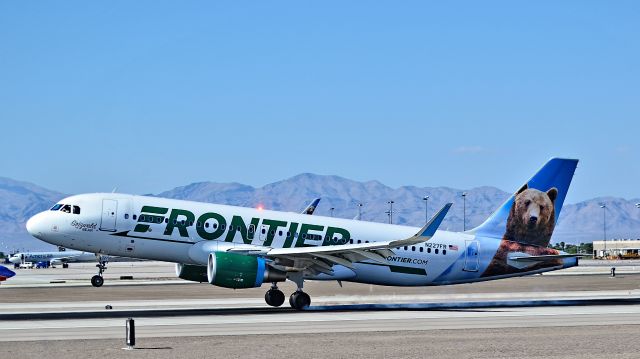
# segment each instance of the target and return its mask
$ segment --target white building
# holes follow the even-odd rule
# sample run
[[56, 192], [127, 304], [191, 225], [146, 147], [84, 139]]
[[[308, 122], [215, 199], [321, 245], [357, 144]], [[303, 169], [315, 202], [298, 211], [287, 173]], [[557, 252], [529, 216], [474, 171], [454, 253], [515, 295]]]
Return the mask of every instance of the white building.
[[593, 241], [593, 253], [596, 258], [612, 257], [631, 258], [640, 258], [640, 239], [612, 239], [604, 241], [604, 240]]

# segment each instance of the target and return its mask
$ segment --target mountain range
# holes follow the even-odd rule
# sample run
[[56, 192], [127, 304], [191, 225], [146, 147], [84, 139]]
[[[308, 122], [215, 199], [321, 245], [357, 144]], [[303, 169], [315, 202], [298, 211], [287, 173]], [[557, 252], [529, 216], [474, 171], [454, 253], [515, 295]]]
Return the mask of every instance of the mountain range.
[[[353, 218], [358, 215], [358, 204], [362, 204], [362, 221], [389, 222], [389, 201], [393, 200], [393, 223], [420, 226], [425, 223], [425, 202], [422, 197], [428, 195], [428, 216], [432, 215], [447, 202], [455, 203], [440, 228], [447, 230], [462, 231], [465, 216], [467, 229], [477, 226], [511, 195], [494, 187], [487, 186], [464, 190], [445, 187], [426, 187], [406, 186], [391, 188], [377, 181], [358, 182], [337, 176], [320, 175], [305, 173], [257, 188], [237, 183], [198, 182], [153, 195], [161, 197], [253, 207], [260, 206], [269, 209], [299, 212], [315, 197], [322, 198], [315, 215]], [[600, 197], [573, 204], [564, 204], [552, 241], [569, 243], [586, 242], [603, 239], [603, 210], [601, 204], [606, 204], [606, 222], [607, 238], [640, 238], [640, 210], [636, 206], [640, 199], [627, 199], [611, 197]], [[0, 177], [0, 251], [20, 249], [48, 249], [52, 246], [31, 237], [26, 231], [24, 225], [27, 219], [34, 214], [47, 208], [66, 195], [33, 184]], [[467, 194], [463, 201], [463, 192]]]

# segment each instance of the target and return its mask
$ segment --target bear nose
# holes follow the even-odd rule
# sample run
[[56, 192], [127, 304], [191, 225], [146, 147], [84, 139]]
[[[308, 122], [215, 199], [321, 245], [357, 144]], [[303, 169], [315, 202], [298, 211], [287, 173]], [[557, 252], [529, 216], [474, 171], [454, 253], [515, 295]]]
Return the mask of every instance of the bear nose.
[[531, 216], [529, 219], [529, 223], [531, 224], [535, 224], [537, 222], [538, 218], [537, 216]]

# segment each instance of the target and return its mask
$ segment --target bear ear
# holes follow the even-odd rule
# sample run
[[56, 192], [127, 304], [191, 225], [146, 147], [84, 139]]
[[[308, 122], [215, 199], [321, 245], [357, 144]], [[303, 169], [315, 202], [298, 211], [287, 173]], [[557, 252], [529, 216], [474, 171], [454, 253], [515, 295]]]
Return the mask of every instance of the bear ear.
[[552, 202], [555, 202], [556, 197], [557, 198], [558, 191], [555, 187], [553, 188], [552, 188], [547, 191], [547, 195], [548, 195]]
[[521, 193], [528, 189], [528, 183], [527, 183], [521, 187], [516, 193], [516, 195]]

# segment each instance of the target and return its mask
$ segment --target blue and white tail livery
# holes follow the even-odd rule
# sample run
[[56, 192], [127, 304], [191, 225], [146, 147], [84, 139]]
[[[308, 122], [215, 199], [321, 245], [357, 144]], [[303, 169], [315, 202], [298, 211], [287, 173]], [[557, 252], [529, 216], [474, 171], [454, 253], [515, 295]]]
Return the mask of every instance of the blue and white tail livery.
[[422, 286], [472, 282], [533, 274], [577, 265], [577, 257], [547, 247], [557, 221], [578, 160], [553, 158], [549, 161], [482, 224], [473, 230], [462, 232], [437, 231], [451, 204], [447, 204], [422, 228], [301, 214], [115, 193], [82, 194], [66, 198], [47, 211], [37, 214], [28, 221], [27, 228], [32, 235], [44, 241], [69, 248], [101, 254], [174, 262], [178, 278], [231, 288], [250, 288], [272, 283], [265, 297], [267, 304], [278, 307], [284, 303], [284, 295], [277, 287], [278, 282], [290, 280], [297, 284], [298, 290], [291, 295], [289, 303], [295, 308], [302, 309], [308, 306], [311, 300], [303, 290], [304, 280], [333, 280], [397, 286]]

